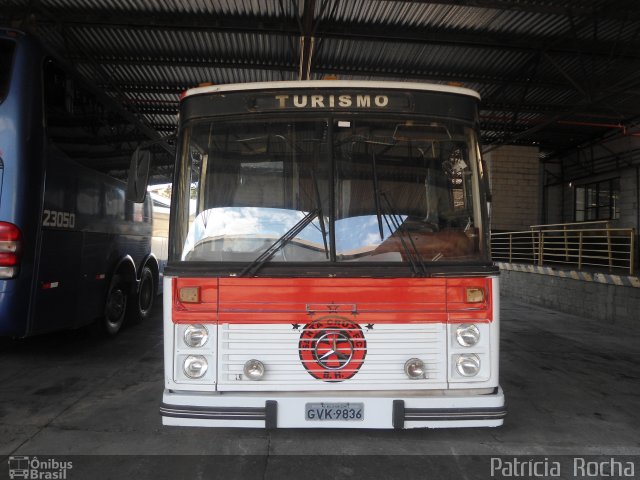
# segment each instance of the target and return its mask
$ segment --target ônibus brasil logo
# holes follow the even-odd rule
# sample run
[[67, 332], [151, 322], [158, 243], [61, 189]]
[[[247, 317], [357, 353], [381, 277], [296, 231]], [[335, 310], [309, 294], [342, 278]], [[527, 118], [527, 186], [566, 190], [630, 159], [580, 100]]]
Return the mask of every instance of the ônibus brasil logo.
[[8, 460], [9, 475], [10, 479], [20, 479], [54, 480], [63, 480], [67, 479], [67, 471], [73, 468], [72, 461], [61, 461], [52, 458], [42, 459], [38, 459], [38, 457], [20, 456], [10, 456]]
[[326, 317], [313, 321], [305, 326], [300, 337], [299, 346], [299, 355], [302, 363], [312, 377], [329, 382], [337, 382], [351, 378], [357, 373], [364, 362], [366, 354], [366, 340], [359, 325], [347, 319], [338, 317]]

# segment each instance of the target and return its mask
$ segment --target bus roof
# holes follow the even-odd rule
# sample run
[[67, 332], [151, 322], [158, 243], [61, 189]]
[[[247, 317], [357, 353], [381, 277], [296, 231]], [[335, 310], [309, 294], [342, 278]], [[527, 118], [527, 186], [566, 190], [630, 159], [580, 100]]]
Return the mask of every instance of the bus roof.
[[200, 94], [279, 89], [285, 90], [294, 89], [300, 89], [353, 88], [411, 90], [427, 91], [449, 93], [470, 96], [480, 100], [480, 94], [474, 90], [462, 87], [451, 86], [438, 84], [411, 82], [369, 81], [323, 80], [309, 80], [305, 81], [286, 81], [264, 82], [242, 83], [236, 84], [214, 85], [192, 88], [183, 93], [182, 98]]

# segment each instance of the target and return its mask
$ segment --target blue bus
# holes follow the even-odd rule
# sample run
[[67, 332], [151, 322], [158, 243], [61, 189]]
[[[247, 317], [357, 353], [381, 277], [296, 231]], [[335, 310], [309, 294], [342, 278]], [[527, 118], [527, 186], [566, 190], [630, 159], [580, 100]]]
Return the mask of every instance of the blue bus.
[[[106, 173], [128, 165], [129, 153], [122, 146], [122, 136], [138, 142], [141, 135], [125, 112], [112, 104], [51, 55], [31, 36], [19, 31], [0, 28], [0, 336], [20, 337], [80, 327], [98, 320], [109, 334], [116, 334], [126, 319], [143, 319], [149, 316], [158, 285], [159, 265], [151, 250], [152, 228], [152, 206], [150, 197], [138, 203], [128, 200], [126, 183]], [[98, 172], [90, 166], [100, 165], [106, 172]]]

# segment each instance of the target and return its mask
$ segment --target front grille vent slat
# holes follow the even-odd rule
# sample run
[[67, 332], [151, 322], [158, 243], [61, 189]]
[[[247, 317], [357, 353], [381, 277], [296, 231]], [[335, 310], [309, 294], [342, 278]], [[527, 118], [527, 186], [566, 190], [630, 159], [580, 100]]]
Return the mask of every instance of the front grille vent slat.
[[[218, 339], [218, 373], [219, 379], [218, 386], [219, 390], [251, 390], [256, 391], [275, 390], [337, 390], [368, 389], [386, 389], [390, 390], [446, 388], [446, 324], [376, 324], [373, 329], [367, 329], [365, 325], [360, 325], [367, 343], [364, 362], [356, 374], [350, 379], [338, 382], [327, 382], [314, 378], [305, 368], [299, 354], [299, 343], [303, 328], [294, 329], [290, 324], [263, 324], [257, 325], [235, 324], [220, 324]], [[243, 379], [243, 365], [249, 359], [257, 359], [265, 363], [266, 373], [262, 380], [254, 382]], [[409, 380], [404, 372], [404, 363], [411, 358], [420, 358], [427, 367], [427, 379]], [[307, 362], [308, 369], [319, 368]]]

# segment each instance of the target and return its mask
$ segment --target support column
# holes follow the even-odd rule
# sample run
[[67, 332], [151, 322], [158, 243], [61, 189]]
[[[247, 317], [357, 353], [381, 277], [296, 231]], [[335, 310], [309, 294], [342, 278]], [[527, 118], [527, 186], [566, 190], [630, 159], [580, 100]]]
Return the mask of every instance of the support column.
[[539, 159], [539, 151], [537, 147], [514, 146], [502, 146], [491, 151], [484, 156], [489, 168], [492, 194], [492, 231], [514, 231], [527, 230], [530, 226], [541, 223], [542, 171]]

